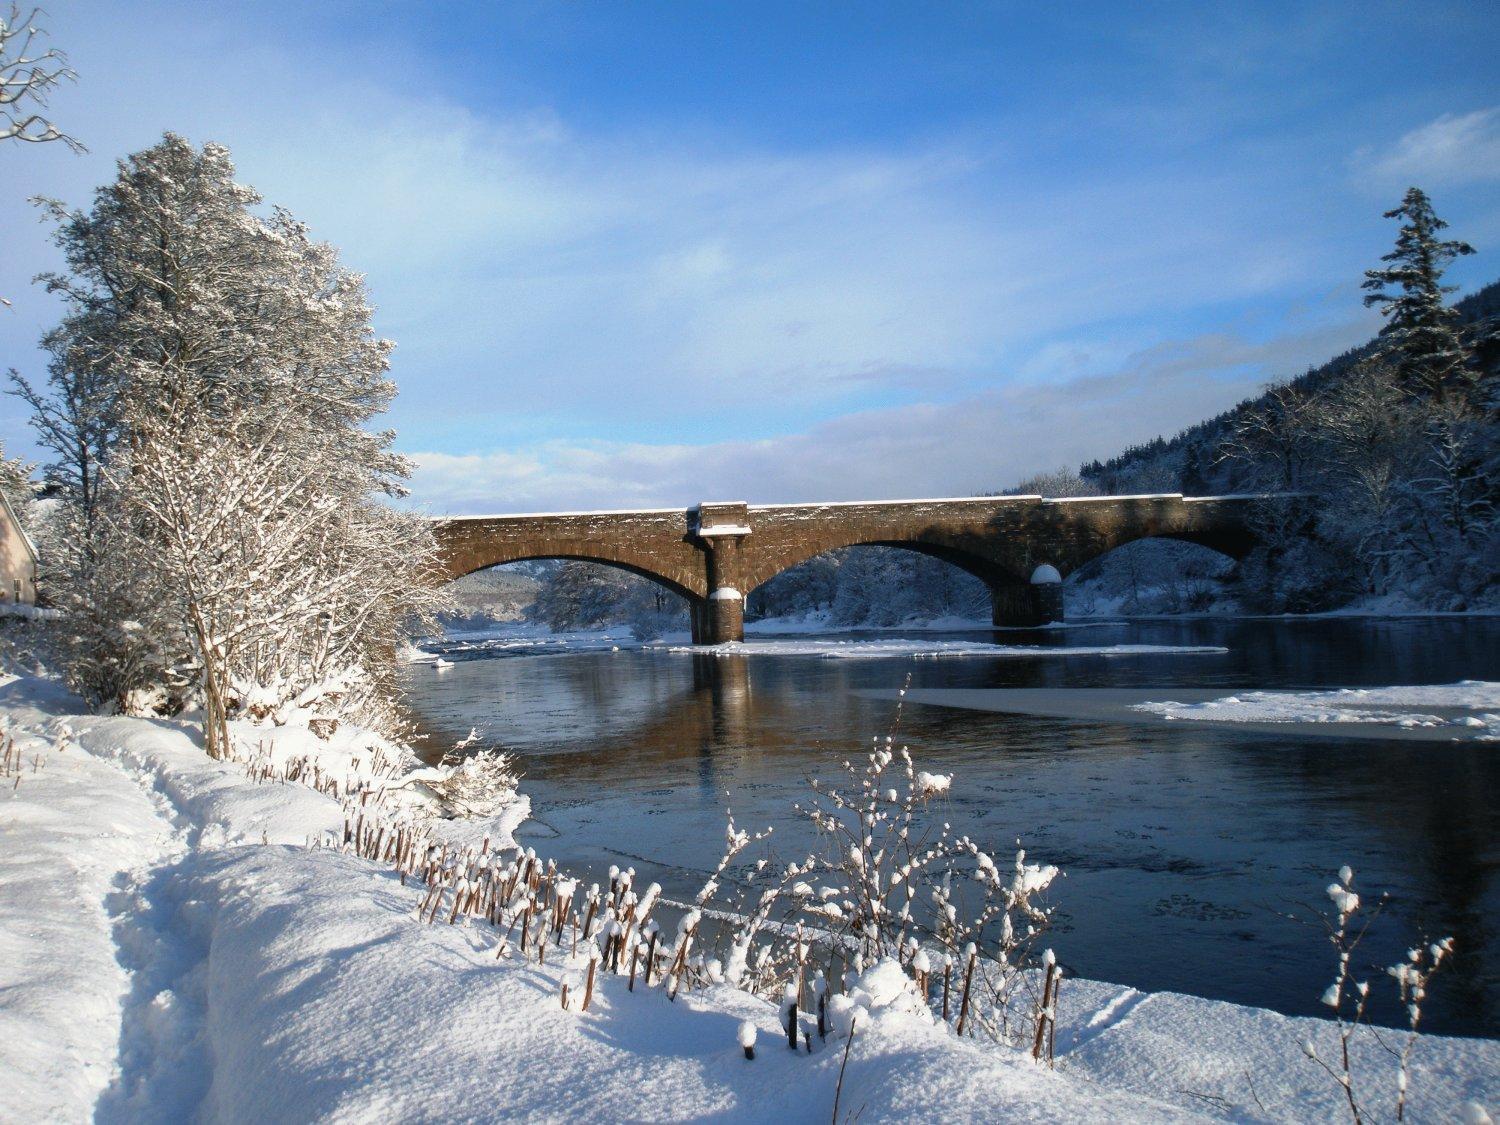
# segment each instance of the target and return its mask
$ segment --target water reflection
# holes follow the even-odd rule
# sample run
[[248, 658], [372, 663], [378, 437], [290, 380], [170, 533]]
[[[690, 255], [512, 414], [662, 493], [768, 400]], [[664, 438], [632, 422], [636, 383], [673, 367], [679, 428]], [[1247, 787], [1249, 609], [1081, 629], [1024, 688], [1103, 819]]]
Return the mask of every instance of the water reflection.
[[[1458, 936], [1454, 976], [1437, 987], [1429, 1015], [1432, 1030], [1500, 1035], [1500, 970], [1494, 919], [1499, 917], [1500, 747], [1261, 736], [1187, 726], [1138, 726], [908, 706], [898, 732], [927, 768], [956, 775], [945, 817], [999, 854], [1022, 835], [1029, 852], [1068, 871], [1053, 896], [1059, 905], [1058, 954], [1079, 973], [1149, 989], [1172, 989], [1313, 1014], [1328, 971], [1325, 941], [1278, 913], [1319, 900], [1333, 870], [1347, 861], [1365, 891], [1390, 890], [1393, 903], [1368, 940], [1369, 961], [1389, 965], [1422, 933]], [[1005, 635], [1006, 644], [1226, 644], [1226, 656], [842, 661], [800, 657], [724, 657], [637, 651], [465, 660], [442, 672], [418, 666], [407, 671], [411, 702], [435, 740], [455, 741], [476, 724], [521, 756], [537, 819], [526, 830], [547, 853], [577, 867], [629, 862], [681, 895], [695, 891], [717, 858], [726, 802], [743, 826], [775, 825], [779, 851], [790, 856], [811, 842], [789, 810], [811, 775], [828, 777], [845, 758], [892, 728], [894, 707], [856, 693], [899, 686], [907, 674], [918, 687], [1129, 686], [1322, 687], [1500, 678], [1500, 623], [1429, 619], [1400, 621], [1150, 622], [1038, 636]]]

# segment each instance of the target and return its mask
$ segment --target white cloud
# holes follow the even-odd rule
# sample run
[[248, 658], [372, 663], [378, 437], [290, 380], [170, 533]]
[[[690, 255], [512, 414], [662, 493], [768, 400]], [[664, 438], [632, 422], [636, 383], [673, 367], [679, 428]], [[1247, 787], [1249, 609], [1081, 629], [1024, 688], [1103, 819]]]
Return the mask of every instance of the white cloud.
[[1446, 114], [1403, 135], [1386, 151], [1364, 151], [1356, 160], [1360, 170], [1388, 186], [1444, 186], [1500, 179], [1500, 105], [1463, 114]]
[[[57, 113], [96, 153], [82, 162], [51, 153], [18, 165], [26, 181], [0, 198], [0, 224], [21, 234], [0, 264], [0, 292], [18, 291], [49, 258], [42, 232], [25, 221], [20, 196], [39, 188], [81, 203], [117, 154], [147, 145], [164, 127], [231, 145], [243, 177], [344, 249], [347, 261], [369, 275], [382, 332], [398, 340], [396, 427], [427, 448], [471, 448], [482, 428], [640, 438], [706, 425], [723, 434], [746, 414], [802, 428], [883, 394], [886, 401], [957, 393], [1011, 378], [1051, 333], [1096, 336], [1093, 324], [1181, 311], [1270, 292], [1305, 269], [1308, 256], [1272, 217], [1224, 203], [1260, 197], [1250, 179], [1226, 174], [1114, 177], [1106, 184], [1055, 178], [1017, 156], [1017, 145], [969, 137], [872, 149], [770, 150], [717, 137], [582, 133], [543, 107], [474, 108], [437, 93], [422, 60], [386, 59], [333, 45], [257, 44], [211, 8], [143, 24], [113, 5], [83, 6], [54, 28], [73, 54], [82, 84], [57, 100]], [[0, 327], [32, 339], [51, 314], [45, 302], [31, 301], [37, 311]], [[376, 79], [393, 65], [404, 77], [399, 89]]]
[[[90, 144], [95, 155], [78, 161], [61, 152], [0, 153], [7, 189], [0, 193], [0, 293], [27, 296], [25, 309], [0, 319], [7, 361], [36, 372], [29, 344], [54, 313], [26, 282], [52, 255], [20, 199], [37, 190], [83, 204], [118, 154], [147, 146], [166, 128], [231, 145], [243, 177], [344, 249], [346, 260], [369, 276], [382, 332], [398, 340], [395, 374], [402, 391], [391, 419], [407, 449], [424, 449], [416, 499], [458, 509], [689, 503], [713, 494], [806, 499], [988, 488], [1190, 422], [1236, 397], [1244, 373], [1195, 377], [1249, 346], [1231, 336], [1157, 355], [1160, 340], [1200, 333], [1242, 302], [1326, 288], [1332, 275], [1358, 276], [1298, 230], [1297, 201], [1276, 188], [1277, 163], [1262, 157], [1153, 168], [1147, 160], [1097, 173], [1028, 158], [1025, 134], [997, 129], [861, 148], [750, 145], [731, 137], [581, 129], [545, 107], [466, 103], [462, 88], [433, 79], [442, 58], [400, 57], [398, 48], [246, 36], [227, 10], [188, 4], [173, 17], [140, 21], [116, 4], [81, 4], [59, 11], [54, 30], [83, 77], [56, 100], [57, 117]], [[0, 418], [0, 436], [12, 443], [22, 426], [15, 410]], [[1090, 381], [1126, 372], [1131, 390]]]
[[1130, 355], [1110, 371], [1063, 382], [1029, 383], [994, 389], [952, 401], [852, 413], [794, 434], [767, 439], [681, 444], [553, 441], [515, 450], [467, 454], [417, 453], [413, 497], [428, 510], [440, 513], [555, 511], [687, 505], [706, 500], [741, 499], [757, 502], [899, 498], [969, 494], [1005, 487], [1036, 471], [1074, 465], [1200, 421], [1255, 393], [1267, 379], [1289, 376], [1370, 336], [1372, 319], [1361, 317], [1260, 343], [1219, 333]]

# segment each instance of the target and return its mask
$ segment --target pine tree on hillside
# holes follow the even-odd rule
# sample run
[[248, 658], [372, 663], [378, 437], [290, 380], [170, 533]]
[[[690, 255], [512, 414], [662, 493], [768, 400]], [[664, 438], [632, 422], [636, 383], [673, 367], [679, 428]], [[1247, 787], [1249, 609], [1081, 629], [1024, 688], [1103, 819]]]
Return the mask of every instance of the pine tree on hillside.
[[1414, 186], [1408, 190], [1400, 206], [1384, 213], [1385, 217], [1404, 219], [1394, 250], [1381, 258], [1387, 267], [1367, 271], [1362, 287], [1370, 292], [1364, 298], [1366, 306], [1380, 305], [1389, 322], [1382, 334], [1399, 354], [1398, 371], [1408, 389], [1443, 401], [1451, 391], [1467, 399], [1473, 388], [1472, 374], [1465, 364], [1465, 350], [1457, 327], [1458, 315], [1443, 299], [1457, 288], [1440, 284], [1444, 270], [1455, 258], [1475, 252], [1466, 242], [1438, 238], [1448, 224], [1436, 216], [1428, 196]]

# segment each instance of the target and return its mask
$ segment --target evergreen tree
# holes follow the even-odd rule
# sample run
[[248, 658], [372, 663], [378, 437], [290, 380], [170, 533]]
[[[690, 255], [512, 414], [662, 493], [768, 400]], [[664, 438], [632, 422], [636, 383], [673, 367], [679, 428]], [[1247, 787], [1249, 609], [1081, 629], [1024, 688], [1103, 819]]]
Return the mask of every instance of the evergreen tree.
[[1380, 305], [1389, 322], [1383, 334], [1399, 355], [1398, 370], [1407, 390], [1443, 400], [1452, 392], [1467, 400], [1473, 389], [1472, 376], [1465, 363], [1465, 350], [1457, 327], [1458, 315], [1443, 299], [1457, 288], [1440, 284], [1444, 270], [1455, 258], [1475, 252], [1466, 242], [1438, 238], [1448, 224], [1437, 217], [1426, 194], [1415, 186], [1408, 190], [1400, 206], [1385, 213], [1385, 217], [1404, 219], [1393, 251], [1382, 258], [1387, 267], [1367, 271], [1362, 287], [1370, 291], [1364, 298], [1366, 306]]

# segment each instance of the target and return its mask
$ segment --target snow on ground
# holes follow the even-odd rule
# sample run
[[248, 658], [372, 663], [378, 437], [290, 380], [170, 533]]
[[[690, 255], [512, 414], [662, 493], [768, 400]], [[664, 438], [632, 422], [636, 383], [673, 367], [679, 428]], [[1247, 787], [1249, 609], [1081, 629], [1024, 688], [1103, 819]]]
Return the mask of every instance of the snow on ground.
[[1031, 658], [1040, 657], [1118, 657], [1148, 655], [1194, 655], [1227, 653], [1228, 649], [1220, 646], [1133, 645], [1079, 646], [1002, 645], [963, 641], [881, 640], [858, 639], [836, 640], [787, 640], [757, 639], [709, 646], [658, 644], [645, 646], [675, 653], [737, 655], [812, 656], [830, 658], [857, 659], [900, 657], [923, 659], [958, 657]]
[[[1026, 1053], [957, 1038], [910, 994], [860, 981], [868, 996], [838, 1092], [846, 1041], [835, 1035], [809, 1053], [788, 1051], [774, 1005], [719, 984], [669, 1000], [662, 989], [601, 973], [589, 1012], [579, 1010], [586, 961], [554, 946], [540, 965], [481, 920], [416, 919], [426, 889], [383, 864], [303, 843], [308, 836], [342, 828], [342, 806], [306, 785], [252, 783], [243, 764], [208, 762], [186, 723], [79, 715], [53, 683], [30, 679], [0, 684], [0, 715], [21, 756], [21, 783], [0, 796], [0, 1121], [67, 1121], [677, 1120], [818, 1121], [855, 1116], [861, 1121], [1023, 1121], [1328, 1120], [1341, 1115], [1342, 1093], [1300, 1050], [1308, 1037], [1327, 1055], [1337, 1045], [1332, 1024], [1186, 997], [1068, 979], [1060, 996], [1057, 1070], [1034, 1064]], [[1492, 1098], [1500, 1080], [1500, 1042], [1426, 1037], [1417, 1048], [1409, 1120], [1451, 1120], [1466, 1100]], [[1394, 1090], [1391, 1059], [1366, 1039], [1356, 1059], [1371, 1099], [1385, 1109]], [[757, 1030], [756, 1059], [745, 1060], [739, 1041], [745, 1020]]]
[[1500, 682], [1464, 681], [1455, 684], [1344, 689], [1300, 692], [1276, 691], [1250, 691], [1197, 702], [1149, 702], [1134, 704], [1133, 709], [1169, 719], [1243, 723], [1320, 723], [1389, 725], [1405, 729], [1449, 729], [1486, 740], [1500, 740]]
[[163, 800], [117, 767], [86, 752], [66, 735], [66, 723], [40, 711], [21, 716], [7, 707], [0, 742], [9, 739], [12, 758], [19, 753], [20, 767], [0, 776], [0, 1051], [5, 1077], [0, 1087], [0, 1117], [10, 1121], [87, 1120], [97, 1099], [115, 1077], [121, 1007], [131, 986], [114, 933], [115, 899], [134, 875], [181, 852], [183, 846]]

